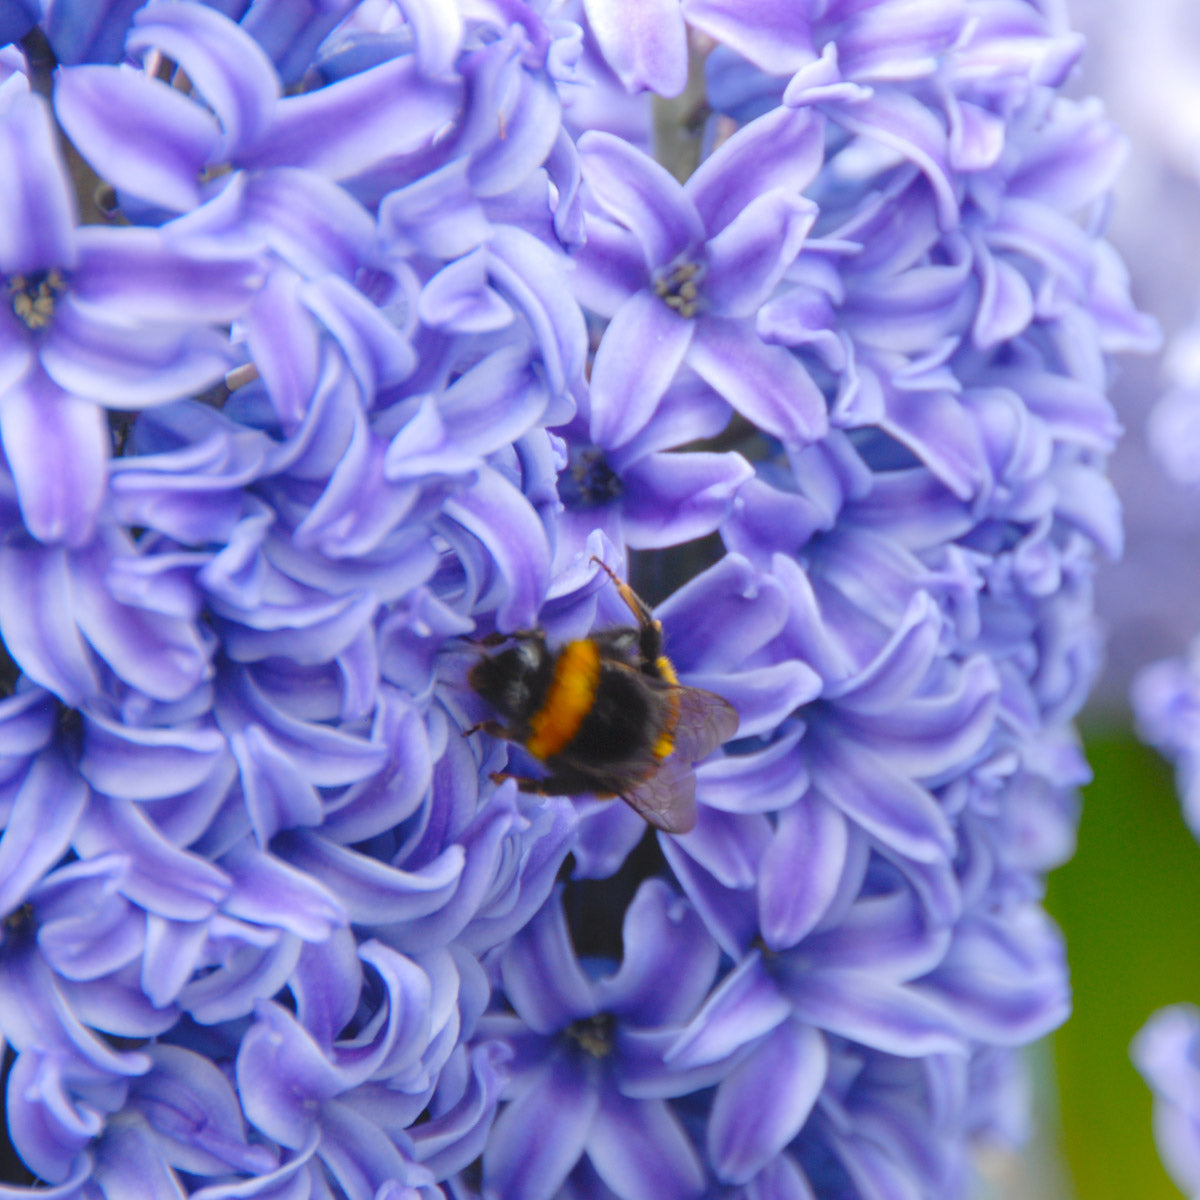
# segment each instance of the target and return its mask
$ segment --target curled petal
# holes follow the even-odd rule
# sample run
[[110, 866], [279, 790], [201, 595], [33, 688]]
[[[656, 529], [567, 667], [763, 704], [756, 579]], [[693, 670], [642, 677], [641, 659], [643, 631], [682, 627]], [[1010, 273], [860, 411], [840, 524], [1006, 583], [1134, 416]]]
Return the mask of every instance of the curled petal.
[[679, 0], [638, 0], [634, 3], [622, 3], [618, 0], [585, 0], [584, 6], [590, 28], [597, 40], [605, 59], [628, 92], [649, 90], [668, 97], [676, 96], [683, 91], [687, 80], [687, 49], [686, 28], [679, 7]]

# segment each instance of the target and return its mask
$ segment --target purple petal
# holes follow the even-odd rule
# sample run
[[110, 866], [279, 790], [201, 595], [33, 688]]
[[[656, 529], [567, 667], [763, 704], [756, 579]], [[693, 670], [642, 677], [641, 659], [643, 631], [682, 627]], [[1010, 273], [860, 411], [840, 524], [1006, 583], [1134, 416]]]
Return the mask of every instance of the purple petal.
[[0, 270], [7, 276], [54, 268], [69, 269], [74, 263], [73, 229], [76, 219], [71, 189], [58, 153], [53, 124], [48, 106], [38, 95], [18, 94], [13, 99], [0, 123], [0, 160], [6, 164], [0, 176]]
[[874, 80], [908, 80], [920, 75], [933, 74], [944, 55], [953, 49], [966, 21], [966, 14], [959, 0], [906, 0], [902, 3], [885, 3], [867, 7], [852, 7], [848, 18], [839, 23], [837, 38], [838, 56], [842, 71], [848, 78]]
[[421, 78], [413, 57], [397, 58], [305, 94], [279, 100], [272, 123], [256, 144], [243, 146], [238, 159], [243, 165], [306, 167], [334, 180], [346, 179], [375, 165], [379, 160], [417, 150], [455, 119], [461, 97], [457, 83], [437, 83]]
[[758, 932], [754, 893], [748, 889], [731, 889], [723, 886], [687, 854], [676, 838], [664, 835], [659, 837], [659, 845], [675, 876], [694, 905], [714, 938], [725, 952], [736, 960], [747, 953]]
[[735, 494], [742, 483], [753, 476], [753, 468], [738, 454], [693, 453], [651, 454], [626, 470], [623, 479], [626, 489], [623, 516], [627, 544], [634, 549], [649, 549], [679, 544], [712, 533], [730, 512]]
[[[598, 1007], [642, 1026], [678, 1025], [689, 1019], [707, 994], [716, 973], [720, 951], [691, 906], [662, 879], [651, 879], [642, 883], [625, 913], [622, 938], [623, 955], [619, 971], [596, 982]], [[663, 965], [671, 963], [669, 986], [664, 986]]]
[[993, 918], [965, 920], [956, 927], [952, 945], [942, 965], [920, 982], [954, 1013], [965, 1033], [973, 1039], [1001, 1045], [1023, 1045], [1057, 1028], [1070, 1013], [1070, 1000], [1061, 935], [1039, 907], [1032, 905], [1007, 915], [1003, 923]]
[[136, 327], [104, 321], [93, 309], [85, 310], [68, 295], [57, 309], [55, 320], [41, 351], [41, 361], [48, 375], [64, 389], [100, 403], [131, 410], [176, 399], [201, 390], [217, 381], [235, 362], [226, 338], [213, 329], [158, 327], [139, 322]]
[[77, 826], [72, 843], [83, 858], [108, 852], [129, 856], [129, 872], [121, 882], [121, 891], [133, 902], [159, 915], [185, 921], [200, 920], [210, 916], [229, 893], [230, 881], [226, 873], [205, 859], [169, 844], [136, 806], [128, 801], [93, 795], [92, 802]]
[[586, 1151], [598, 1174], [622, 1200], [694, 1200], [703, 1188], [704, 1174], [699, 1155], [669, 1105], [660, 1100], [632, 1100], [611, 1088], [604, 1088], [587, 1140]]
[[548, 1034], [564, 1028], [576, 1019], [592, 1015], [598, 1011], [598, 998], [576, 959], [562, 907], [561, 894], [555, 893], [530, 924], [517, 935], [502, 960], [502, 976], [505, 993], [513, 1007], [531, 1029], [542, 1034]]
[[668, 1052], [667, 1059], [674, 1066], [681, 1069], [720, 1061], [779, 1026], [790, 1014], [791, 1006], [768, 972], [759, 951], [753, 951], [726, 977]]
[[948, 160], [949, 148], [942, 120], [914, 96], [895, 90], [879, 91], [868, 97], [840, 107], [835, 118], [845, 129], [896, 151], [914, 163], [925, 175], [933, 189], [940, 228], [953, 229], [959, 222], [958, 200]]
[[820, 677], [802, 661], [790, 660], [770, 666], [747, 668], [739, 672], [688, 672], [686, 682], [690, 685], [714, 692], [723, 698], [737, 710], [739, 720], [738, 737], [749, 737], [769, 734], [798, 709], [819, 696], [821, 688]]
[[813, 202], [779, 189], [755, 198], [709, 242], [707, 247], [708, 271], [704, 281], [703, 294], [712, 311], [721, 316], [739, 318], [752, 316], [770, 295], [798, 253], [816, 218], [817, 208]]
[[181, 793], [201, 785], [226, 758], [226, 739], [214, 728], [141, 728], [109, 720], [94, 711], [84, 715], [84, 741], [79, 766], [80, 774], [99, 791], [140, 801]]
[[705, 805], [728, 812], [777, 811], [787, 809], [798, 801], [809, 788], [810, 782], [799, 743], [804, 733], [804, 726], [798, 726], [780, 737], [764, 750], [709, 759], [697, 769], [698, 784], [697, 797]]
[[210, 108], [214, 111], [224, 132], [223, 157], [233, 157], [241, 146], [254, 142], [266, 130], [282, 91], [272, 63], [252, 36], [227, 17], [212, 8], [171, 0], [165, 0], [136, 14], [133, 29], [126, 43], [127, 52], [136, 56], [141, 50], [156, 49], [179, 65]]
[[693, 340], [696, 323], [677, 314], [651, 291], [638, 291], [627, 299], [609, 323], [595, 356], [590, 380], [591, 438], [596, 445], [606, 449], [619, 447], [640, 432], [651, 418], [659, 401], [671, 384]]
[[0, 439], [16, 485], [22, 517], [30, 533], [43, 542], [81, 545], [91, 537], [104, 492], [110, 437], [102, 410], [95, 404], [61, 389], [41, 371], [33, 370], [0, 397]]
[[622, 139], [604, 132], [592, 130], [584, 134], [578, 142], [585, 183], [606, 213], [626, 226], [637, 236], [649, 267], [654, 270], [671, 264], [679, 257], [697, 249], [705, 240], [704, 230], [693, 202], [665, 168]]
[[125, 66], [83, 65], [59, 70], [54, 93], [55, 112], [65, 131], [98, 174], [116, 188], [174, 212], [187, 212], [199, 206], [201, 199], [200, 178], [207, 164], [217, 157], [221, 134], [210, 112], [168, 84]]
[[722, 1081], [715, 1095], [707, 1129], [707, 1149], [710, 1160], [723, 1181], [746, 1184], [800, 1132], [824, 1084], [829, 1065], [829, 1052], [821, 1032], [793, 1019], [778, 1026]]
[[861, 896], [848, 910], [837, 925], [814, 932], [804, 941], [803, 952], [807, 960], [835, 969], [870, 970], [880, 976], [903, 982], [924, 975], [941, 963], [950, 944], [952, 930], [948, 924], [934, 924], [913, 892], [906, 887], [876, 896]]
[[727, 813], [717, 809], [701, 809], [696, 827], [680, 837], [680, 844], [690, 857], [724, 887], [737, 890], [753, 888], [762, 855], [770, 839], [770, 825], [765, 817], [758, 813], [741, 814]]
[[469, 161], [461, 157], [423, 176], [413, 182], [389, 192], [379, 205], [379, 224], [382, 235], [401, 250], [414, 249], [444, 260], [456, 259], [483, 244], [492, 231], [481, 204], [472, 191], [468, 177]]
[[949, 820], [929, 792], [908, 778], [895, 771], [866, 745], [840, 737], [835, 734], [811, 745], [810, 769], [822, 792], [847, 816], [874, 837], [901, 854], [921, 862], [934, 862], [953, 853], [954, 837]]
[[552, 1200], [583, 1152], [598, 1108], [598, 1091], [586, 1081], [565, 1053], [559, 1053], [547, 1063], [544, 1070], [519, 1096], [505, 1107], [497, 1120], [483, 1153], [483, 1176], [486, 1189], [499, 1200]]
[[292, 830], [277, 839], [278, 853], [295, 868], [299, 878], [322, 885], [338, 902], [352, 922], [373, 927], [408, 921], [439, 909], [452, 895], [463, 869], [463, 850], [457, 845], [448, 846], [440, 856], [416, 871], [404, 871], [371, 857], [328, 842], [318, 835]]
[[[761, 196], [777, 189], [796, 196], [812, 182], [823, 162], [825, 151], [825, 123], [810, 110], [780, 107], [742, 127], [705, 160], [687, 182], [685, 192], [699, 212], [710, 238], [720, 232]], [[790, 13], [789, 22], [804, 21], [789, 0], [769, 0], [773, 4], [785, 5]]]
[[290, 1014], [274, 1003], [261, 1003], [257, 1009], [255, 1022], [241, 1039], [236, 1065], [238, 1094], [247, 1117], [257, 1128], [278, 1143], [296, 1150], [304, 1145], [318, 1116], [320, 1102], [336, 1095], [340, 1087], [335, 1069], [320, 1048]]
[[687, 353], [686, 362], [749, 421], [763, 431], [792, 445], [812, 441], [826, 432], [828, 422], [824, 395], [800, 362], [788, 349], [764, 343], [756, 334], [753, 322], [706, 316], [696, 321], [696, 332]]
[[37, 756], [17, 793], [0, 841], [0, 913], [7, 916], [25, 900], [30, 889], [60, 859], [71, 840], [75, 825], [87, 800], [87, 786], [74, 771], [69, 771], [57, 753], [47, 751]]
[[545, 596], [549, 581], [550, 554], [543, 526], [526, 498], [495, 470], [486, 467], [470, 489], [447, 500], [444, 507], [445, 515], [475, 537], [487, 548], [505, 589], [505, 595], [497, 610], [497, 627], [504, 631], [531, 627], [537, 623], [537, 612]]
[[106, 573], [112, 556], [108, 548], [96, 541], [76, 554], [74, 575], [77, 591], [76, 619], [83, 636], [121, 679], [158, 699], [171, 700], [182, 698], [209, 674], [209, 649], [194, 622], [119, 603], [111, 594]]
[[679, 9], [679, 0], [640, 0], [636, 3], [622, 3], [617, 0], [583, 0], [588, 24], [598, 43], [605, 60], [620, 80], [628, 93], [649, 90], [668, 97], [679, 96], [687, 83], [688, 57], [686, 27]]
[[572, 295], [569, 279], [561, 261], [548, 247], [531, 234], [514, 226], [504, 225], [496, 228], [489, 243], [489, 268], [494, 284], [526, 318], [542, 352], [543, 365], [553, 393], [560, 394], [576, 382], [584, 369], [588, 339], [583, 317]]
[[644, 254], [635, 236], [621, 225], [594, 215], [587, 218], [587, 243], [576, 253], [571, 281], [574, 293], [580, 303], [602, 317], [612, 317], [632, 294], [647, 287], [651, 279]]
[[830, 970], [798, 965], [782, 984], [798, 1018], [817, 1027], [885, 1053], [914, 1058], [943, 1053], [963, 1053], [964, 1045], [958, 1024], [949, 1006], [922, 994], [911, 988], [879, 977], [870, 971]]
[[763, 856], [758, 891], [760, 921], [766, 945], [774, 951], [798, 945], [824, 915], [837, 892], [846, 863], [848, 834], [845, 817], [814, 790], [778, 816], [774, 837]]
[[805, 10], [788, 0], [759, 0], [749, 9], [737, 0], [684, 0], [684, 12], [688, 23], [739, 54], [769, 74], [789, 75], [817, 57], [810, 20]]
[[0, 547], [0, 635], [9, 654], [29, 677], [54, 694], [71, 708], [79, 705], [84, 698], [98, 691], [99, 683], [92, 655], [81, 638], [75, 619], [75, 600], [67, 551], [57, 547], [44, 547], [29, 540], [10, 536]]
[[685, 671], [715, 671], [743, 666], [749, 658], [780, 632], [787, 615], [788, 599], [783, 587], [770, 575], [764, 574], [739, 555], [727, 554], [715, 565], [674, 592], [655, 614], [663, 623], [667, 648], [678, 669]]
[[162, 230], [130, 227], [117, 229], [86, 226], [77, 235], [79, 258], [71, 289], [80, 300], [102, 306], [109, 312], [135, 321], [215, 323], [226, 322], [240, 314], [265, 281], [264, 265], [245, 255], [229, 253], [218, 243], [197, 240], [173, 242]]
[[461, 333], [483, 333], [505, 328], [515, 320], [513, 310], [497, 292], [488, 286], [488, 254], [485, 248], [479, 247], [444, 267], [431, 278], [422, 289], [418, 309], [419, 316], [426, 326]]
[[99, 1135], [103, 1128], [103, 1117], [93, 1106], [76, 1100], [70, 1083], [64, 1076], [69, 1069], [59, 1056], [30, 1048], [17, 1055], [9, 1076], [6, 1115], [11, 1141], [22, 1162], [40, 1177], [52, 1183], [61, 1182], [69, 1176], [71, 1165], [85, 1145]]

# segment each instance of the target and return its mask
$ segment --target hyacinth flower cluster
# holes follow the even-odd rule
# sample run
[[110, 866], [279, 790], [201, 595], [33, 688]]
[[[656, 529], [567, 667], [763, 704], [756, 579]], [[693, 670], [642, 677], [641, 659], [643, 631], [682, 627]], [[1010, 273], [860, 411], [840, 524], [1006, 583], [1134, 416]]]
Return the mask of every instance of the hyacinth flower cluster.
[[[951, 1198], [969, 1189], [974, 1144], [1020, 1138], [1026, 1114], [1018, 1051], [1067, 1015], [1064, 951], [1040, 904], [1044, 872], [1070, 853], [1082, 760], [1070, 725], [1096, 668], [1091, 571], [1121, 540], [1103, 460], [1119, 431], [1104, 395], [1111, 354], [1152, 342], [1100, 227], [1123, 144], [1097, 107], [1058, 94], [1082, 47], [1054, 15], [1025, 0], [585, 0], [153, 0], [0, 4], [0, 261], [0, 627], [7, 687], [0, 708], [0, 1018], [10, 1162], [0, 1197], [381, 1200]], [[655, 833], [619, 802], [523, 793], [505, 776], [522, 752], [472, 728], [489, 715], [466, 681], [485, 640], [538, 627], [557, 641], [629, 619], [595, 556], [623, 576], [676, 560], [694, 568], [656, 608], [681, 681], [722, 695], [739, 711], [739, 735], [697, 767], [698, 825], [683, 837]]]
[[[1192, 1196], [1200, 1191], [1200, 1010], [1195, 1003], [1178, 1003], [1155, 1012], [1135, 1037], [1130, 1051], [1135, 1065], [1154, 1095], [1153, 1122], [1155, 1139], [1163, 1165], [1182, 1191]], [[1159, 750], [1174, 766], [1176, 787], [1184, 820], [1193, 835], [1200, 841], [1200, 642], [1194, 641], [1183, 655], [1147, 664], [1134, 679], [1130, 696], [1141, 739]], [[1151, 448], [1169, 479], [1194, 489], [1200, 461], [1200, 404], [1196, 328], [1183, 331], [1171, 342], [1166, 359], [1170, 387], [1151, 410], [1146, 428]]]

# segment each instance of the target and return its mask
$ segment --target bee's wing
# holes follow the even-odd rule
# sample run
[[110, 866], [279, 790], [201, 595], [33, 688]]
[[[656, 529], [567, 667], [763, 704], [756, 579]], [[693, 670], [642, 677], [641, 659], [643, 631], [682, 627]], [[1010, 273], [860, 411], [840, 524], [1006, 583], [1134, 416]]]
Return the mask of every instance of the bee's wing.
[[689, 832], [696, 824], [696, 808], [695, 801], [696, 779], [689, 762], [672, 754], [663, 761], [654, 774], [622, 792], [621, 797], [652, 826], [667, 833], [680, 834]]
[[737, 711], [723, 698], [706, 690], [684, 686], [677, 690], [679, 717], [674, 733], [674, 750], [671, 758], [678, 757], [690, 763], [696, 763], [707, 757], [712, 751], [735, 736], [739, 723]]

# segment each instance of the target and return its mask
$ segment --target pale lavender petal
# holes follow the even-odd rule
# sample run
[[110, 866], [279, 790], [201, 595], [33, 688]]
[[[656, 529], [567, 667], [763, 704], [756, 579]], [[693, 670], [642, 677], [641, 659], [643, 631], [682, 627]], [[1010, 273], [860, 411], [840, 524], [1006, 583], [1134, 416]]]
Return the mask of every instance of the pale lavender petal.
[[804, 733], [804, 725], [798, 725], [761, 751], [711, 758], [697, 769], [697, 797], [705, 805], [728, 812], [778, 811], [796, 804], [809, 788], [810, 782], [800, 741]]
[[163, 230], [143, 228], [105, 228], [87, 225], [77, 234], [79, 256], [71, 292], [82, 301], [103, 307], [107, 314], [133, 321], [196, 323], [224, 323], [241, 314], [266, 280], [265, 264], [248, 255], [228, 251], [218, 242], [195, 239], [174, 241]]
[[550, 555], [544, 528], [527, 500], [496, 471], [486, 467], [471, 488], [447, 501], [444, 507], [445, 514], [488, 548], [505, 594], [497, 609], [497, 625], [502, 630], [529, 628], [534, 625], [549, 582]]
[[187, 694], [209, 674], [209, 649], [194, 621], [123, 604], [111, 595], [106, 574], [112, 555], [107, 547], [95, 542], [75, 555], [74, 579], [78, 597], [76, 617], [82, 635], [120, 678], [157, 699], [176, 700]]
[[774, 951], [798, 945], [824, 915], [837, 892], [847, 858], [848, 832], [845, 817], [816, 791], [812, 791], [799, 802], [779, 815], [774, 836], [763, 856], [758, 890], [760, 919], [765, 943]]
[[318, 1116], [320, 1102], [337, 1094], [340, 1089], [337, 1071], [311, 1037], [290, 1014], [274, 1003], [262, 1003], [256, 1009], [256, 1020], [241, 1040], [236, 1063], [238, 1094], [247, 1118], [261, 1131], [278, 1143], [296, 1150], [304, 1145]]
[[800, 1132], [823, 1086], [829, 1066], [829, 1054], [824, 1036], [817, 1030], [793, 1019], [778, 1026], [720, 1083], [715, 1095], [707, 1129], [707, 1153], [720, 1178], [732, 1183], [746, 1184]]
[[154, 6], [142, 9], [134, 18], [134, 28], [127, 40], [127, 51], [135, 56], [141, 50], [156, 49], [180, 65], [219, 120], [225, 135], [222, 153], [229, 158], [264, 134], [282, 90], [272, 63], [254, 38], [237, 24], [213, 8], [172, 0], [162, 0]]
[[48, 544], [62, 542], [76, 547], [90, 539], [104, 494], [110, 439], [103, 411], [91, 401], [64, 391], [42, 372], [34, 369], [0, 396], [0, 441], [14, 478], [24, 524], [33, 536]]
[[21, 94], [14, 97], [0, 124], [0, 162], [7, 164], [0, 174], [0, 211], [6, 215], [0, 225], [0, 272], [9, 275], [54, 268], [68, 269], [74, 264], [73, 229], [76, 219], [72, 190], [57, 151], [56, 134], [47, 104], [37, 95]]
[[[709, 237], [719, 233], [760, 196], [777, 189], [796, 196], [811, 183], [823, 161], [825, 150], [825, 124], [812, 110], [779, 107], [744, 126], [712, 153], [689, 179], [684, 191], [699, 211]], [[770, 0], [787, 8], [790, 22], [804, 21], [789, 0]]]
[[204, 858], [176, 847], [167, 842], [137, 806], [126, 800], [95, 796], [76, 827], [73, 842], [76, 851], [84, 857], [110, 852], [128, 856], [130, 869], [121, 884], [121, 890], [130, 900], [150, 911], [169, 918], [190, 921], [208, 918], [229, 893], [231, 884], [228, 875]]
[[673, 381], [693, 339], [696, 324], [676, 313], [651, 291], [636, 292], [619, 308], [606, 330], [595, 357], [590, 379], [591, 435], [594, 444], [607, 449], [621, 447], [646, 426], [659, 401]]
[[686, 31], [678, 0], [635, 0], [631, 3], [622, 3], [618, 0], [583, 0], [589, 28], [597, 39], [604, 57], [628, 92], [649, 90], [669, 98], [683, 92], [687, 80], [688, 58]]
[[454, 120], [460, 101], [460, 87], [454, 83], [435, 83], [421, 78], [413, 57], [396, 58], [306, 94], [279, 100], [270, 126], [256, 143], [242, 146], [238, 160], [246, 166], [302, 166], [335, 180], [345, 179], [367, 169], [386, 157], [411, 152], [428, 143], [437, 131]]
[[54, 100], [56, 114], [70, 138], [97, 172], [114, 187], [174, 212], [186, 212], [199, 206], [201, 198], [200, 178], [207, 164], [216, 158], [221, 133], [211, 114], [170, 85], [126, 66], [83, 65], [62, 69], [57, 75]]
[[805, 9], [787, 0], [757, 0], [750, 10], [738, 0], [684, 0], [683, 7], [688, 22], [722, 44], [728, 46], [766, 72], [777, 75], [789, 75], [817, 57], [809, 15]]
[[921, 862], [931, 862], [953, 853], [954, 835], [948, 818], [928, 791], [896, 771], [864, 744], [835, 735], [823, 738], [811, 748], [810, 769], [822, 792], [849, 817], [874, 837], [903, 855]]
[[626, 541], [632, 548], [641, 549], [680, 544], [706, 535], [716, 529], [729, 513], [739, 486], [754, 474], [752, 468], [740, 455], [695, 452], [679, 454], [650, 454], [624, 473], [626, 492], [623, 518]]
[[708, 267], [703, 286], [703, 296], [711, 311], [721, 316], [736, 318], [752, 317], [769, 297], [799, 251], [817, 216], [817, 207], [813, 202], [782, 190], [773, 190], [755, 198], [709, 241], [706, 252]]
[[653, 269], [670, 265], [680, 256], [699, 248], [705, 240], [704, 229], [693, 202], [665, 168], [622, 139], [600, 131], [589, 131], [579, 139], [579, 148], [585, 183], [607, 214], [627, 227], [638, 237], [648, 266]]
[[686, 362], [752, 424], [789, 444], [807, 443], [824, 434], [827, 428], [826, 398], [798, 359], [785, 348], [764, 343], [755, 332], [753, 322], [706, 316], [696, 322], [696, 333], [687, 351]]
[[9, 537], [0, 547], [0, 631], [7, 651], [28, 676], [73, 708], [100, 689], [93, 656], [80, 636], [75, 617], [75, 599], [68, 554], [62, 547], [44, 547], [28, 539]]
[[650, 272], [640, 245], [634, 234], [621, 225], [598, 216], [590, 216], [587, 225], [587, 241], [576, 254], [571, 280], [573, 292], [581, 304], [602, 317], [611, 318], [632, 294], [647, 287], [650, 282]]
[[141, 728], [111, 720], [90, 710], [84, 716], [84, 737], [79, 772], [99, 791], [136, 800], [144, 800], [185, 792], [203, 783], [225, 758], [226, 740], [215, 728]]
[[60, 305], [40, 355], [47, 374], [64, 389], [116, 409], [135, 409], [179, 398], [214, 384], [235, 362], [226, 338], [213, 329], [156, 327], [141, 323], [132, 329], [125, 323], [106, 321], [92, 310], [86, 312], [67, 296]]
[[24, 902], [30, 889], [62, 856], [71, 840], [75, 825], [87, 800], [87, 785], [74, 772], [70, 771], [57, 753], [45, 751], [36, 758], [18, 790], [0, 841], [0, 913], [7, 915]]
[[[405, 871], [368, 856], [326, 841], [317, 835], [296, 830], [278, 837], [273, 849], [295, 869], [298, 881], [321, 885], [352, 921], [360, 925], [379, 926], [408, 921], [439, 909], [452, 895], [463, 868], [463, 851], [459, 845], [449, 845], [440, 856], [416, 871]], [[253, 909], [248, 907], [246, 915], [252, 919]]]
[[540, 347], [551, 390], [556, 394], [563, 392], [577, 381], [584, 368], [588, 340], [584, 319], [572, 296], [567, 271], [550, 249], [531, 234], [514, 226], [505, 225], [496, 228], [489, 243], [490, 258], [489, 269], [494, 283], [526, 318]]

